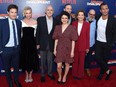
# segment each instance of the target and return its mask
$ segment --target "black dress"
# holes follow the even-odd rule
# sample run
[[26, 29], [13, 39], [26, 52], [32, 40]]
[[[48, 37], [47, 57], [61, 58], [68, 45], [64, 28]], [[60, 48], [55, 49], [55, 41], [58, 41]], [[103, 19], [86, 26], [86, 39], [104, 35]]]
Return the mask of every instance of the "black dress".
[[20, 68], [25, 71], [26, 69], [29, 73], [31, 70], [36, 71], [38, 70], [38, 64], [39, 66], [38, 61], [39, 63], [38, 59], [39, 61], [36, 48], [36, 43], [34, 35], [34, 29], [35, 31], [34, 27], [29, 27], [27, 26], [22, 28], [23, 36], [21, 40], [21, 55]]

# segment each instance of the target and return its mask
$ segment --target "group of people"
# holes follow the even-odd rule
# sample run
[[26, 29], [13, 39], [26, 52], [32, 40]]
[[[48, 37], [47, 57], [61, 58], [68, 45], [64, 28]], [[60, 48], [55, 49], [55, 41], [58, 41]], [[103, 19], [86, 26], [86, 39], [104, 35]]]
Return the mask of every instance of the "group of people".
[[[38, 16], [37, 21], [32, 18], [32, 11], [31, 7], [28, 6], [24, 8], [23, 13], [24, 19], [20, 21], [20, 20], [17, 19], [18, 8], [16, 5], [12, 4], [8, 6], [7, 10], [8, 14], [8, 18], [0, 20], [0, 53], [2, 56], [4, 64], [6, 76], [8, 83], [9, 87], [15, 87], [13, 86], [13, 82], [10, 71], [11, 65], [14, 69], [14, 83], [15, 83], [17, 87], [22, 87], [21, 83], [20, 83], [18, 78], [19, 74], [18, 73], [19, 67], [26, 72], [25, 81], [26, 83], [34, 81], [33, 80], [32, 75], [33, 71], [38, 71], [38, 64], [39, 66], [40, 64], [41, 76], [40, 82], [45, 82], [46, 73], [47, 71], [47, 75], [51, 80], [55, 80], [55, 77], [52, 72], [53, 65], [53, 61], [55, 61], [57, 65], [58, 78], [57, 81], [58, 84], [65, 84], [67, 80], [67, 76], [70, 68], [70, 64], [72, 64], [72, 75], [75, 80], [81, 80], [84, 76], [84, 69], [86, 69], [89, 76], [90, 76], [90, 71], [88, 71], [90, 67], [90, 64], [91, 60], [90, 55], [95, 55], [95, 59], [98, 64], [100, 67], [100, 72], [97, 78], [98, 80], [102, 79], [104, 74], [106, 73], [106, 80], [109, 80], [111, 73], [112, 75], [112, 70], [109, 68], [107, 63], [110, 56], [110, 52], [114, 43], [116, 39], [116, 23], [115, 19], [111, 16], [109, 14], [109, 9], [107, 4], [103, 2], [100, 6], [100, 9], [101, 15], [95, 17], [96, 14], [94, 9], [90, 9], [88, 13], [88, 17], [86, 17], [84, 10], [78, 10], [75, 16], [72, 16], [71, 11], [72, 13], [72, 7], [70, 4], [66, 4], [63, 11], [57, 17], [53, 17], [54, 10], [52, 6], [51, 5], [47, 6], [46, 10], [45, 11], [45, 16], [39, 17]], [[64, 70], [64, 74], [62, 77], [62, 69], [63, 65], [65, 67]], [[40, 59], [39, 64], [38, 63], [38, 55], [40, 55]], [[39, 49], [39, 54], [38, 52]]]

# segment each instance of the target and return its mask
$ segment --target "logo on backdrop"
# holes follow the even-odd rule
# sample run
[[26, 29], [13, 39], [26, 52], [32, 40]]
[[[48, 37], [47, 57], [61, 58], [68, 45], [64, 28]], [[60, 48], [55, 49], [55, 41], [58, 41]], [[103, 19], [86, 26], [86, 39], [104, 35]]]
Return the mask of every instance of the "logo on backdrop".
[[62, 4], [76, 4], [76, 0], [62, 0]]
[[50, 4], [50, 0], [27, 0], [26, 3], [29, 4]]
[[100, 6], [101, 4], [102, 2], [103, 4], [103, 0], [92, 0], [89, 2], [87, 2], [87, 6]]
[[14, 3], [14, 0], [0, 0], [0, 4], [3, 3]]

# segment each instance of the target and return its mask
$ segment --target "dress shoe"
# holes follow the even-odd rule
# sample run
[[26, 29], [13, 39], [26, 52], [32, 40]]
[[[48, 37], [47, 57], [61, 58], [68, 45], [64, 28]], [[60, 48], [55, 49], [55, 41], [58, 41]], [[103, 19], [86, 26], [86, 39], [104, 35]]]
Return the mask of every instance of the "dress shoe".
[[45, 82], [45, 77], [43, 75], [41, 78], [41, 82]]
[[9, 82], [9, 87], [14, 87], [12, 81], [10, 84]]
[[14, 82], [16, 86], [17, 87], [22, 87], [21, 83], [17, 80], [14, 81]]
[[81, 78], [73, 76], [75, 77], [72, 77], [76, 80], [81, 80]]
[[109, 72], [109, 74], [107, 74], [105, 80], [109, 80], [110, 77], [112, 73], [111, 69]]
[[32, 82], [33, 82], [33, 79], [30, 79], [27, 81]]
[[86, 69], [87, 76], [89, 76], [90, 78], [91, 74], [90, 69]]
[[97, 80], [102, 80], [104, 74], [99, 74], [97, 78]]
[[61, 84], [62, 82], [61, 81], [57, 81], [57, 84]]
[[55, 77], [52, 75], [48, 75], [48, 76], [51, 80], [55, 80]]

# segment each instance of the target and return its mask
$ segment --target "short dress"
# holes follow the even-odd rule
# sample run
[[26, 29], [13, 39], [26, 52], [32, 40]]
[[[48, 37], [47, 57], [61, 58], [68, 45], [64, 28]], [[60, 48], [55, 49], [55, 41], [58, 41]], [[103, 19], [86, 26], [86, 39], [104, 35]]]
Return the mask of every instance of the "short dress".
[[77, 39], [77, 33], [76, 28], [71, 25], [70, 24], [62, 34], [62, 25], [57, 25], [59, 26], [56, 26], [53, 36], [53, 39], [56, 39], [54, 40], [58, 39], [58, 43], [56, 49], [56, 55], [55, 62], [58, 63], [62, 62], [69, 63], [73, 63], [74, 59], [73, 61], [73, 58], [71, 58], [71, 51], [72, 45], [72, 41], [76, 41]]

